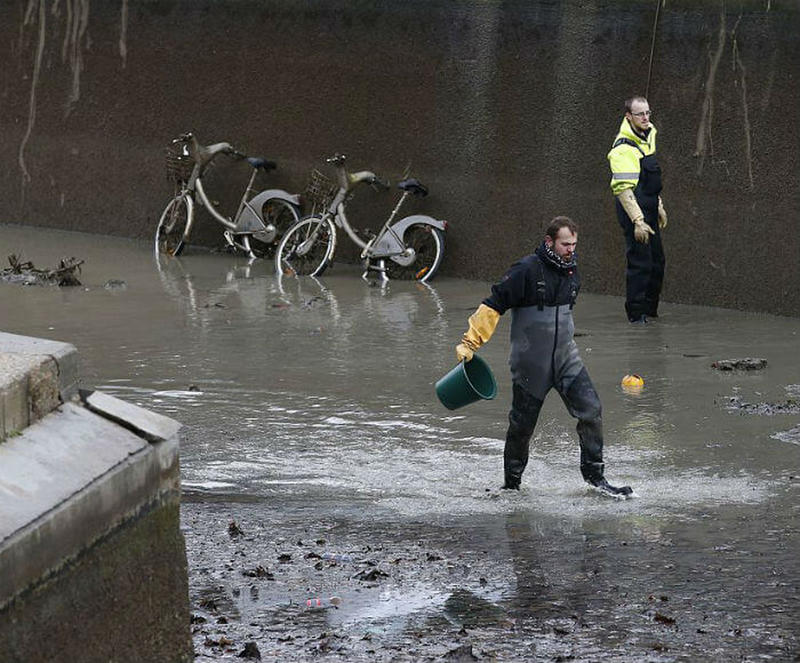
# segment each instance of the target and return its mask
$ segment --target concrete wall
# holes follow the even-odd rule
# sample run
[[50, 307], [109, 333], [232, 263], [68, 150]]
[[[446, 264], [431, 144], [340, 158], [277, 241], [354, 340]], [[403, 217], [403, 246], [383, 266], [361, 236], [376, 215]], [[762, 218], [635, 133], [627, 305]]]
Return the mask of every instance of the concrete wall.
[[[270, 184], [296, 190], [303, 188], [308, 170], [334, 151], [347, 152], [353, 167], [368, 167], [385, 176], [398, 177], [408, 163], [433, 194], [417, 207], [451, 222], [444, 274], [493, 279], [534, 242], [545, 222], [560, 212], [581, 222], [581, 257], [586, 287], [593, 292], [623, 293], [623, 245], [607, 186], [609, 176], [605, 156], [619, 124], [623, 99], [635, 92], [648, 94], [658, 129], [670, 225], [665, 234], [668, 268], [665, 299], [800, 315], [797, 220], [800, 216], [798, 69], [800, 62], [800, 7], [795, 0], [675, 0], [659, 4], [658, 0], [355, 1], [317, 0], [10, 0], [0, 6], [1, 103], [0, 220], [148, 238], [168, 194], [162, 163], [163, 147], [177, 133], [191, 127], [207, 142], [228, 139], [252, 153], [277, 159], [281, 168]], [[388, 198], [365, 189], [352, 204], [356, 225], [366, 226], [388, 207]], [[230, 209], [230, 181], [246, 173], [219, 171], [211, 191]]]
[[180, 484], [177, 422], [98, 392], [87, 392], [77, 399], [77, 351], [67, 344], [0, 333], [0, 402], [9, 406], [0, 410], [0, 621], [1, 661], [12, 663], [47, 661], [188, 661], [193, 658], [189, 629], [188, 586], [185, 549], [179, 522]]

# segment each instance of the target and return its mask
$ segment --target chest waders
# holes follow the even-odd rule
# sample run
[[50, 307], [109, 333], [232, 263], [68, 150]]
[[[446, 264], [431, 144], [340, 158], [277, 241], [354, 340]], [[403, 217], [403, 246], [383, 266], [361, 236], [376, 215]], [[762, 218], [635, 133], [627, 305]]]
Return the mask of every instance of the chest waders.
[[634, 195], [644, 215], [645, 221], [654, 231], [647, 244], [635, 241], [633, 225], [620, 202], [616, 202], [617, 217], [624, 233], [626, 244], [626, 311], [630, 322], [640, 320], [642, 316], [657, 317], [657, 310], [664, 277], [665, 259], [658, 221], [658, 198], [662, 189], [661, 170], [655, 155], [645, 155], [638, 144], [628, 138], [619, 138], [613, 145], [627, 144], [637, 148], [642, 154], [638, 184], [634, 190]]
[[581, 471], [585, 480], [600, 480], [603, 476], [603, 448], [601, 404], [573, 340], [574, 324], [572, 313], [574, 298], [571, 303], [553, 306], [544, 306], [544, 283], [543, 268], [540, 262], [540, 280], [537, 285], [538, 305], [512, 308], [510, 364], [513, 382], [513, 397], [504, 451], [505, 488], [519, 488], [521, 478], [528, 461], [530, 440], [534, 431], [543, 402], [551, 388], [556, 388], [571, 416], [578, 419], [577, 431], [580, 443]]

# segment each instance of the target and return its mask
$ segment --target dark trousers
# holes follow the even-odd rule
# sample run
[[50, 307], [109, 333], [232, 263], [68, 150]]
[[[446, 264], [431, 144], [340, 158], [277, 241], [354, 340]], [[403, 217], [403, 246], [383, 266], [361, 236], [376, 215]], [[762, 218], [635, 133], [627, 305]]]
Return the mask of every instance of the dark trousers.
[[638, 320], [642, 315], [656, 316], [664, 277], [665, 259], [662, 242], [657, 220], [645, 220], [656, 233], [651, 235], [647, 244], [636, 241], [634, 234], [634, 227], [625, 212], [618, 210], [618, 220], [623, 229], [626, 245], [626, 297], [625, 308], [630, 321]]
[[[600, 401], [585, 366], [565, 392], [555, 385], [570, 415], [578, 419], [577, 430], [580, 446], [580, 469], [585, 480], [599, 479], [603, 477], [603, 452], [602, 409]], [[507, 487], [518, 487], [528, 461], [530, 441], [534, 431], [543, 402], [528, 392], [518, 383], [514, 381], [512, 406], [509, 416], [509, 424], [504, 452], [504, 462], [505, 482]]]

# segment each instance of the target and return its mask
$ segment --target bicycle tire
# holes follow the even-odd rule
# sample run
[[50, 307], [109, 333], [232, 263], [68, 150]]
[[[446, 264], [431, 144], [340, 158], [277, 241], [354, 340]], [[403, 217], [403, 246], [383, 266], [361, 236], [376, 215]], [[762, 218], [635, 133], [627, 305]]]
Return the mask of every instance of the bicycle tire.
[[312, 215], [303, 218], [292, 226], [284, 235], [279, 243], [275, 258], [276, 273], [283, 275], [310, 276], [321, 276], [332, 260], [335, 248], [336, 236], [336, 228], [330, 219]]
[[444, 235], [442, 231], [430, 225], [417, 223], [408, 227], [404, 233], [403, 240], [406, 245], [414, 249], [415, 253], [414, 261], [408, 266], [401, 265], [390, 258], [385, 259], [386, 274], [390, 279], [403, 280], [411, 280], [426, 282], [433, 278], [441, 265], [444, 253]]
[[267, 198], [262, 207], [262, 218], [266, 226], [272, 224], [277, 232], [271, 242], [261, 242], [256, 234], [249, 235], [250, 250], [256, 257], [263, 258], [271, 254], [284, 234], [296, 223], [300, 220], [300, 215], [296, 206], [285, 200], [278, 198]]
[[177, 256], [181, 254], [188, 239], [194, 212], [193, 200], [186, 194], [182, 193], [175, 197], [167, 204], [159, 219], [155, 234], [155, 252], [169, 256]]

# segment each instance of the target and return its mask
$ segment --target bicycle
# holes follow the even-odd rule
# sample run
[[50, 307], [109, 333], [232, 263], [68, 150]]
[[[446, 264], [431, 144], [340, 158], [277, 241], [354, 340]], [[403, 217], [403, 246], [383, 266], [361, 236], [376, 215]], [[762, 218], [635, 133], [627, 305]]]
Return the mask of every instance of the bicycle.
[[[258, 170], [267, 173], [277, 167], [275, 162], [259, 157], [249, 157], [239, 152], [226, 142], [202, 146], [190, 131], [173, 140], [166, 157], [167, 177], [175, 183], [175, 194], [160, 216], [155, 235], [155, 251], [175, 257], [182, 252], [189, 238], [195, 217], [195, 205], [199, 204], [207, 209], [213, 218], [224, 227], [223, 235], [229, 246], [244, 251], [251, 259], [268, 256], [283, 233], [300, 219], [300, 198], [281, 189], [271, 189], [263, 191], [251, 197], [255, 190], [253, 186]], [[234, 217], [230, 218], [220, 213], [210, 201], [204, 189], [202, 178], [211, 164], [221, 153], [247, 161], [253, 170]]]
[[320, 276], [333, 261], [337, 239], [337, 228], [343, 228], [349, 238], [362, 249], [360, 257], [366, 267], [362, 278], [367, 278], [370, 271], [377, 271], [382, 279], [410, 279], [425, 282], [432, 278], [440, 267], [444, 252], [444, 234], [448, 223], [426, 215], [412, 215], [393, 222], [401, 207], [409, 195], [424, 197], [429, 191], [415, 178], [403, 179], [397, 186], [403, 193], [379, 232], [364, 241], [349, 224], [345, 212], [346, 204], [357, 184], [364, 183], [388, 189], [389, 185], [383, 182], [371, 171], [348, 172], [345, 167], [346, 157], [338, 154], [325, 160], [337, 168], [338, 187], [319, 171], [312, 171], [311, 180], [306, 195], [315, 200], [315, 206], [322, 209], [322, 213], [314, 213], [299, 220], [286, 231], [279, 243], [276, 252], [276, 270], [279, 274]]

